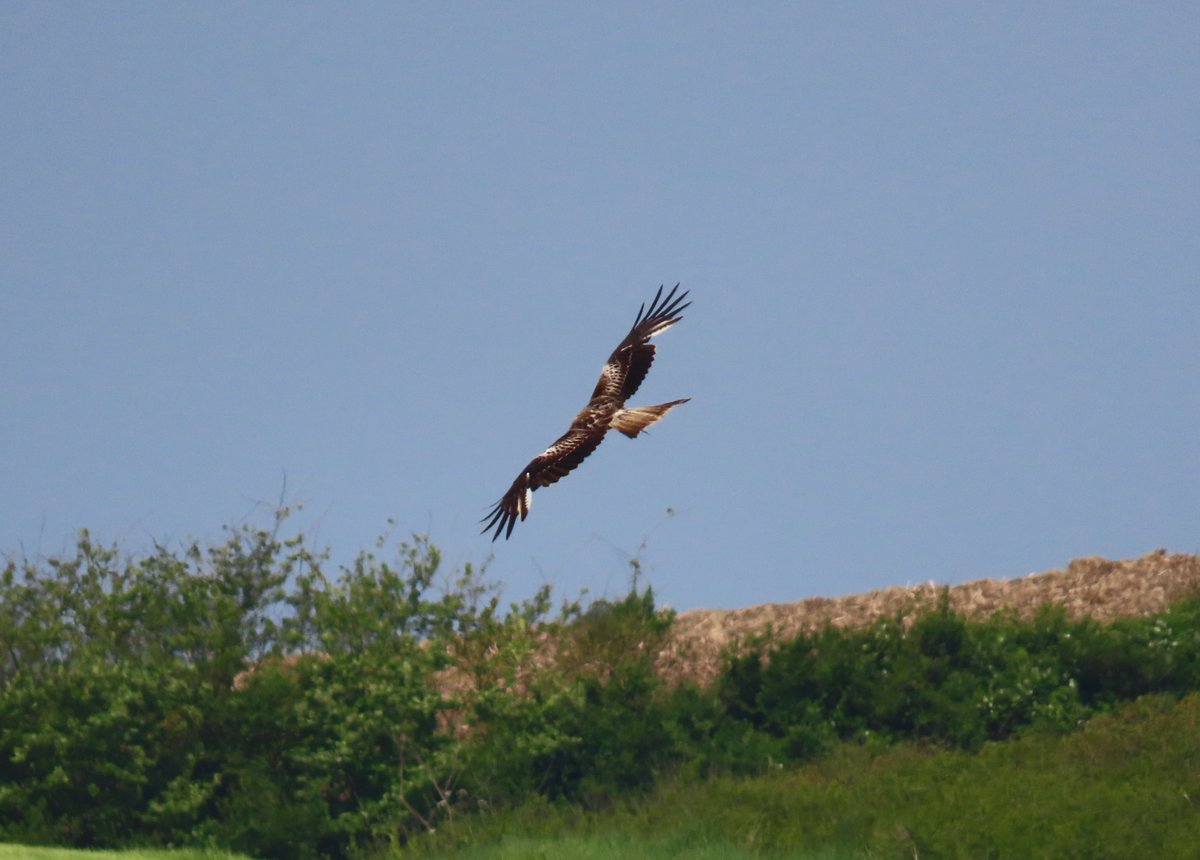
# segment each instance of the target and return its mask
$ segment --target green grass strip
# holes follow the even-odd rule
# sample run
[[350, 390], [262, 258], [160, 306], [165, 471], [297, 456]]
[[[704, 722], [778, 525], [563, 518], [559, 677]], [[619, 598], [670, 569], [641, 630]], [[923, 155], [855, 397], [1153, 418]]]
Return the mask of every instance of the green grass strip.
[[177, 850], [143, 849], [111, 850], [86, 850], [6, 844], [0, 844], [0, 860], [251, 860], [242, 855], [216, 850], [181, 849]]

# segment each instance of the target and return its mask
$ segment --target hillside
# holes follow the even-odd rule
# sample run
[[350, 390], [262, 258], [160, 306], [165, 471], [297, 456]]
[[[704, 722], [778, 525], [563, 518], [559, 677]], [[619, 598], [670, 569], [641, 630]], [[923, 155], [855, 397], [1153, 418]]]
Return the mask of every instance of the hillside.
[[[1091, 616], [1099, 620], [1156, 613], [1182, 597], [1200, 592], [1200, 556], [1156, 550], [1139, 558], [1115, 561], [1093, 556], [1072, 560], [1067, 567], [1010, 579], [980, 579], [947, 587], [952, 608], [979, 618], [1007, 609], [1029, 618], [1039, 606], [1049, 603], [1063, 606], [1071, 617]], [[943, 588], [931, 582], [911, 587], [895, 586], [837, 598], [814, 597], [792, 603], [771, 603], [733, 610], [689, 610], [678, 615], [657, 664], [662, 673], [673, 680], [691, 680], [703, 684], [715, 677], [723, 650], [768, 628], [784, 638], [828, 624], [847, 627], [867, 625], [878, 618], [933, 601]]]

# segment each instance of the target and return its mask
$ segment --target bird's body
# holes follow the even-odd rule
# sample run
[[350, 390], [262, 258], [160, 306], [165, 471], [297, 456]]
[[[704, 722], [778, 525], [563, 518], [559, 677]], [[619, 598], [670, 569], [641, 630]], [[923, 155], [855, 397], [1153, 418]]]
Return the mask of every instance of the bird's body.
[[571, 471], [597, 448], [610, 428], [632, 438], [660, 419], [672, 408], [689, 400], [684, 398], [653, 406], [626, 407], [625, 403], [639, 388], [654, 360], [656, 347], [648, 341], [682, 319], [679, 313], [691, 303], [685, 301], [687, 290], [676, 298], [677, 284], [663, 300], [661, 286], [648, 311], [643, 304], [633, 326], [606, 362], [588, 404], [578, 413], [567, 431], [525, 467], [506, 493], [484, 519], [484, 534], [495, 527], [493, 542], [503, 533], [508, 539], [518, 518], [523, 520], [528, 514], [532, 491], [556, 482]]

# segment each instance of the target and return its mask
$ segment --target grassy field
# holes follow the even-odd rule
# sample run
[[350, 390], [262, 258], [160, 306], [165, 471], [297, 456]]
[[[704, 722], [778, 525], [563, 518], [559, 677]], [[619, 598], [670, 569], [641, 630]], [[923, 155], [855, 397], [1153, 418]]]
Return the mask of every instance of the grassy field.
[[[1200, 843], [1200, 693], [1177, 700], [1167, 695], [1149, 696], [1092, 719], [1077, 732], [1066, 734], [1035, 733], [1014, 741], [988, 744], [976, 753], [908, 745], [875, 748], [847, 744], [816, 763], [752, 778], [675, 779], [664, 782], [655, 792], [601, 812], [538, 801], [505, 813], [462, 817], [403, 849], [377, 854], [373, 859], [423, 857], [450, 860], [603, 860], [626, 857], [704, 860], [890, 858], [1189, 858]], [[136, 850], [88, 852], [0, 845], [0, 860], [235, 860], [235, 855], [218, 852]]]
[[[595, 835], [588, 836], [567, 836], [555, 838], [516, 837], [503, 839], [497, 843], [464, 849], [447, 855], [455, 860], [622, 860], [627, 857], [642, 860], [762, 860], [763, 854], [721, 841], [710, 841], [682, 838], [637, 837], [629, 834]], [[797, 860], [842, 860], [852, 855], [825, 852], [821, 853], [801, 853], [786, 855]]]
[[[673, 836], [649, 837], [624, 833], [501, 838], [497, 842], [456, 850], [450, 855], [459, 860], [604, 860], [633, 857], [651, 860], [759, 860], [761, 853], [693, 833], [682, 832]], [[0, 860], [252, 860], [244, 855], [218, 851], [133, 849], [123, 850], [81, 850], [0, 844]], [[833, 853], [795, 855], [800, 860], [840, 860], [846, 856]]]
[[91, 851], [6, 844], [0, 844], [0, 860], [251, 860], [241, 855], [221, 851], [207, 850], [168, 850], [134, 849], [119, 851]]
[[[1066, 735], [1034, 735], [1015, 741], [987, 745], [979, 752], [932, 750], [909, 745], [873, 751], [860, 746], [845, 746], [827, 759], [795, 770], [754, 778], [669, 782], [647, 799], [601, 814], [541, 803], [492, 817], [459, 820], [452, 833], [440, 833], [414, 847], [419, 856], [473, 860], [488, 858], [726, 857], [863, 858], [941, 857], [946, 858], [1191, 858], [1200, 844], [1200, 694], [1177, 701], [1167, 696], [1148, 697], [1090, 721], [1081, 731]], [[395, 856], [414, 856], [413, 847]]]

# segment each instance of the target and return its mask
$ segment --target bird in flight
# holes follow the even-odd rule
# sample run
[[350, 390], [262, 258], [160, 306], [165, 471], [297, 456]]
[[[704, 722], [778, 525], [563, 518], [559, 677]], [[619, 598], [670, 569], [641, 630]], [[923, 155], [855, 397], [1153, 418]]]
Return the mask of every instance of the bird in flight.
[[573, 470], [598, 447], [610, 428], [632, 438], [662, 418], [670, 409], [689, 400], [684, 398], [652, 406], [626, 407], [625, 403], [639, 388], [655, 359], [655, 346], [648, 341], [682, 319], [680, 313], [692, 303], [684, 301], [689, 291], [676, 295], [678, 284], [663, 298], [661, 285], [648, 310], [643, 304], [631, 329], [609, 357], [588, 403], [573, 420], [567, 432], [526, 465], [508, 490], [483, 520], [485, 534], [494, 527], [493, 543], [503, 533], [507, 540], [518, 518], [524, 520], [528, 514], [533, 490], [553, 484]]

